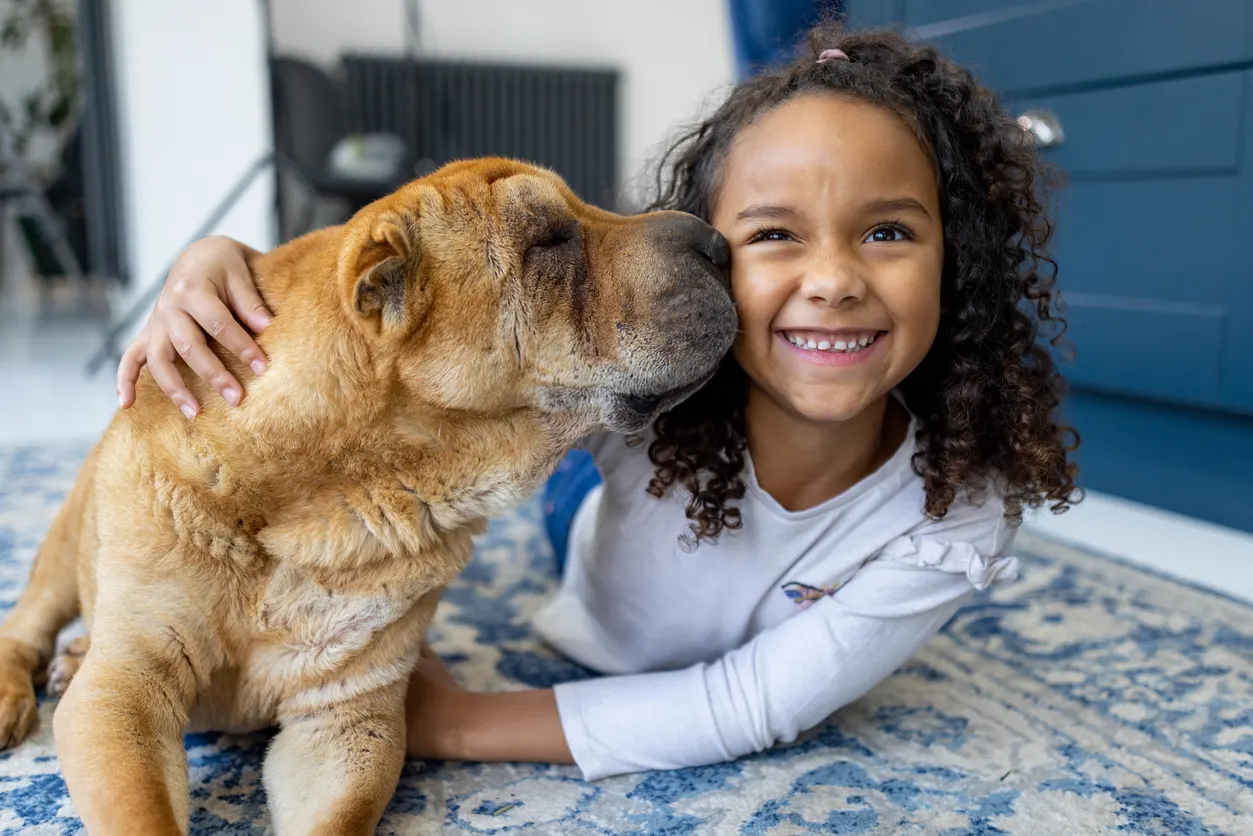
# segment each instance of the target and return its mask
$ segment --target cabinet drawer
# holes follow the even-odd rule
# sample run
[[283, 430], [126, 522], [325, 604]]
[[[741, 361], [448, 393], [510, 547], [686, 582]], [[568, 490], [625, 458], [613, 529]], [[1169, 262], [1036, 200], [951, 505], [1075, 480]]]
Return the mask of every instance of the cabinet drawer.
[[[1253, 473], [1247, 464], [1253, 460], [1253, 418], [1092, 393], [1075, 393], [1063, 406], [1064, 419], [1078, 428], [1082, 441], [1077, 454], [1081, 483], [1086, 487], [1226, 525], [1253, 532]], [[1187, 559], [1187, 553], [1181, 551], [1179, 559]]]
[[1231, 354], [1246, 319], [1239, 300], [1253, 264], [1253, 238], [1249, 234], [1247, 206], [1253, 183], [1247, 172], [1213, 176], [1075, 182], [1059, 202], [1054, 254], [1058, 264], [1058, 282], [1067, 304], [1070, 329], [1067, 335], [1077, 354], [1067, 373], [1074, 385], [1179, 403], [1252, 412], [1241, 396], [1242, 384]]
[[1047, 111], [1056, 117], [1064, 133], [1064, 141], [1047, 152], [1049, 159], [1065, 170], [1071, 180], [1125, 178], [1235, 172], [1242, 156], [1241, 116], [1253, 75], [1245, 71], [1218, 74], [1050, 97], [1006, 101], [1009, 112], [1017, 114], [1033, 108]]
[[[977, 73], [985, 83], [1007, 94], [1028, 91], [1045, 94], [1064, 88], [1075, 88], [1176, 72], [1236, 65], [1253, 60], [1252, 2], [1241, 0], [1098, 0], [997, 4], [972, 0], [904, 0], [904, 33], [932, 43]], [[961, 9], [969, 12], [963, 16], [953, 14]]]
[[1221, 402], [1220, 357], [1228, 322], [1226, 307], [1169, 300], [1146, 300], [1142, 298], [1073, 292], [1064, 295], [1069, 323], [1068, 337], [1077, 349], [1076, 361], [1066, 371], [1071, 385], [1127, 394], [1144, 395], [1160, 400], [1206, 405]]
[[1253, 148], [1244, 126], [1253, 102], [1253, 71], [1224, 73], [1050, 97], [1014, 100], [1012, 113], [1027, 108], [1049, 110], [1065, 132], [1062, 143], [1043, 152], [1067, 174], [1069, 185], [1058, 200], [1054, 253], [1059, 265], [1059, 281], [1069, 305], [1070, 337], [1078, 353], [1069, 375], [1074, 386], [1213, 408], [1253, 412], [1247, 366], [1237, 362], [1250, 314], [1246, 299], [1253, 262], [1253, 238], [1249, 233], [1253, 204]]

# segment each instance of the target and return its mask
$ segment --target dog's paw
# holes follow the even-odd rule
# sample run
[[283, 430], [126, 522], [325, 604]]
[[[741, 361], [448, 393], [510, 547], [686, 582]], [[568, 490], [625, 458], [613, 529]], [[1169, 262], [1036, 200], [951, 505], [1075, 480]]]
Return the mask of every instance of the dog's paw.
[[26, 670], [15, 667], [5, 666], [0, 668], [0, 749], [8, 749], [22, 742], [29, 733], [37, 714], [37, 705], [32, 678]]
[[59, 698], [64, 694], [74, 676], [80, 668], [89, 646], [89, 638], [84, 635], [75, 638], [59, 650], [48, 667], [47, 674], [46, 692], [51, 696]]

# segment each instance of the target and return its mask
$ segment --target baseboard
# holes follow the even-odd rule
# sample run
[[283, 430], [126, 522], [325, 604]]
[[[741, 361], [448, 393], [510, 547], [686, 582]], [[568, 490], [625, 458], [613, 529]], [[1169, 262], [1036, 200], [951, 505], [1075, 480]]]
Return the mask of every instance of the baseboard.
[[1190, 583], [1214, 589], [1230, 596], [1253, 602], [1253, 535], [1105, 494], [1089, 491], [1084, 501], [1062, 515], [1039, 512], [1027, 518], [1026, 527], [1043, 535], [1114, 556]]

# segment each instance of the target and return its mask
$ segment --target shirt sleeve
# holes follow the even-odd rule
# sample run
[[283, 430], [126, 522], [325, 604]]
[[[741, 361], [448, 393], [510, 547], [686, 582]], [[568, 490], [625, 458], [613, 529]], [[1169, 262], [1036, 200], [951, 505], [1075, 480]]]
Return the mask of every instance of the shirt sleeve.
[[982, 514], [983, 518], [934, 523], [890, 545], [890, 552], [867, 562], [840, 590], [715, 661], [675, 671], [611, 677], [558, 685], [555, 691], [563, 728], [572, 753], [587, 780], [638, 771], [675, 769], [731, 760], [794, 739], [841, 707], [858, 699], [900, 666], [954, 615], [980, 585], [1012, 576], [1014, 559], [1000, 556], [1012, 538], [1006, 527]]

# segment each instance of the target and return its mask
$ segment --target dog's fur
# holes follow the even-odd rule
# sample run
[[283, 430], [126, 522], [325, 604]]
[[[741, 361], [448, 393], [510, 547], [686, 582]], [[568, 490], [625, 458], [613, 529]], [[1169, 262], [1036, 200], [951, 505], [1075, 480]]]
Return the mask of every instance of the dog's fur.
[[405, 686], [441, 591], [466, 562], [483, 521], [530, 495], [564, 452], [593, 430], [637, 431], [709, 376], [733, 340], [736, 316], [726, 288], [726, 244], [706, 224], [673, 212], [623, 218], [583, 205], [553, 173], [495, 158], [454, 164], [362, 210], [346, 225], [313, 233], [258, 258], [251, 268], [275, 320], [258, 339], [272, 366], [260, 379], [224, 356], [249, 393], [240, 408], [225, 407], [197, 380], [203, 412], [189, 425], [145, 373], [133, 408], [119, 412], [84, 466], [36, 559], [27, 590], [0, 630], [0, 743], [17, 744], [27, 733], [36, 711], [31, 674], [49, 661], [59, 629], [81, 612], [91, 638], [54, 662], [54, 683], [70, 682], [53, 720], [57, 751], [75, 805], [91, 833], [185, 834], [189, 824], [188, 774], [181, 734], [189, 728], [241, 731], [280, 725], [263, 772], [277, 833], [372, 833], [395, 786], [404, 756]]

